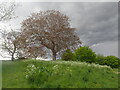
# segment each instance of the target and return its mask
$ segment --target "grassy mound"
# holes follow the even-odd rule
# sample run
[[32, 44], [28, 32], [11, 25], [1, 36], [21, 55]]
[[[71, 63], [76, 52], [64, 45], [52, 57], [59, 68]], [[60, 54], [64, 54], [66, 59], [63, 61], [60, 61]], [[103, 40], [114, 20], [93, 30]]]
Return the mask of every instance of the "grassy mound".
[[[113, 72], [113, 71], [114, 70], [107, 66], [102, 66], [94, 64], [89, 64], [81, 62], [65, 61], [42, 61], [30, 60], [27, 60], [23, 61], [13, 61], [15, 62], [9, 61], [3, 61], [3, 69], [2, 76], [3, 74], [2, 81], [2, 87], [5, 88], [117, 88], [118, 86], [118, 74]], [[46, 80], [46, 73], [43, 72], [41, 77], [33, 76], [37, 78], [32, 78], [32, 80], [28, 80], [26, 77], [26, 70], [28, 65], [35, 65], [35, 67], [44, 68], [48, 71], [47, 75], [48, 75]], [[50, 69], [52, 72], [51, 74], [49, 71]], [[37, 80], [34, 80], [35, 79]]]

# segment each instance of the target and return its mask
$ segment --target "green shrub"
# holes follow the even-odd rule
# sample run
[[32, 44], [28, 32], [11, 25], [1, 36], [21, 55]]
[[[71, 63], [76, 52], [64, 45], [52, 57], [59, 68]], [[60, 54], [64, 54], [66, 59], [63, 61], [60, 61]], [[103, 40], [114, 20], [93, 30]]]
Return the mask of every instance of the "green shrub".
[[75, 55], [76, 54], [72, 53], [73, 52], [68, 49], [63, 53], [62, 58], [63, 60], [67, 61], [71, 61], [75, 60]]
[[119, 67], [119, 63], [118, 63], [120, 60], [120, 59], [115, 56], [109, 56], [105, 57], [105, 59], [103, 63], [106, 65], [111, 66], [113, 68], [118, 68]]
[[29, 83], [35, 83], [36, 85], [43, 84], [45, 83], [43, 82], [46, 82], [48, 78], [50, 73], [52, 72], [50, 71], [49, 70], [49, 69], [45, 67], [37, 67], [33, 64], [31, 64], [27, 66], [26, 74], [26, 78], [27, 78]]
[[104, 63], [105, 57], [103, 55], [99, 54], [97, 56], [96, 54], [96, 59], [95, 63], [102, 65], [104, 65]]
[[76, 60], [80, 61], [84, 61], [90, 63], [94, 63], [96, 58], [96, 56], [95, 52], [91, 51], [93, 50], [91, 49], [87, 46], [82, 47], [78, 48], [75, 52]]
[[33, 64], [29, 64], [31, 65], [28, 65], [26, 70], [26, 74], [25, 75], [27, 76], [25, 76], [28, 81], [28, 83], [34, 84], [38, 86], [40, 86], [41, 84], [41, 86], [47, 82], [49, 82], [50, 79], [50, 82], [52, 78], [53, 79], [57, 78], [56, 80], [56, 82], [58, 78], [59, 81], [58, 77], [62, 77], [63, 76], [68, 78], [71, 77], [72, 73], [72, 71], [69, 66], [65, 66], [63, 69], [63, 66], [58, 64], [50, 66], [51, 67], [41, 66], [36, 66]]
[[94, 62], [101, 65], [105, 65], [109, 66], [113, 68], [118, 68], [119, 67], [119, 63], [120, 59], [115, 56], [110, 56], [104, 57], [104, 56], [99, 54], [99, 55], [96, 56], [96, 62]]

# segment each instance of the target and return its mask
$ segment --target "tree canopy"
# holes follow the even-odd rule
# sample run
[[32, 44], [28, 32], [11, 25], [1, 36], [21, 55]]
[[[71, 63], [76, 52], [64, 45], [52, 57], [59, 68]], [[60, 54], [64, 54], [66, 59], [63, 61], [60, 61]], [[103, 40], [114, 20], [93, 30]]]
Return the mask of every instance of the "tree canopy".
[[79, 38], [76, 34], [75, 32], [75, 28], [73, 28], [71, 27], [69, 17], [65, 15], [58, 11], [54, 10], [48, 10], [46, 11], [41, 11], [37, 13], [32, 13], [31, 16], [30, 16], [22, 22], [21, 31], [24, 37], [26, 43], [30, 45], [36, 45], [45, 47], [50, 50], [52, 51], [53, 59], [54, 60], [56, 60], [56, 54], [61, 51], [64, 50], [72, 48], [72, 49], [81, 44], [81, 42]]

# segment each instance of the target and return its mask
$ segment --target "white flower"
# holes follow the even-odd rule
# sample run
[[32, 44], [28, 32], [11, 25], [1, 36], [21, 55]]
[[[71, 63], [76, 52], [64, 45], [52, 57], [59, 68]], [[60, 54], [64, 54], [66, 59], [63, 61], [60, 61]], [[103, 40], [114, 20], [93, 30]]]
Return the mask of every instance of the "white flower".
[[32, 67], [35, 67], [35, 65], [32, 65]]
[[53, 70], [54, 69], [58, 68], [58, 65], [54, 65], [56, 66], [53, 66]]
[[28, 75], [24, 76], [27, 78], [28, 78]]

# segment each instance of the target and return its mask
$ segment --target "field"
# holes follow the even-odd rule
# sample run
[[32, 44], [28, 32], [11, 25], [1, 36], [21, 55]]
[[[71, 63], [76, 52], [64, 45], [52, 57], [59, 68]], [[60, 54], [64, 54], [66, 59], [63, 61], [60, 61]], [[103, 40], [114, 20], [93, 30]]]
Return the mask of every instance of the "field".
[[0, 61], [0, 90], [2, 87], [2, 61]]
[[[80, 62], [66, 61], [59, 60], [57, 61], [53, 61], [29, 60], [23, 60], [21, 61], [3, 61], [2, 64], [2, 87], [5, 88], [118, 88], [118, 79], [117, 68], [116, 70], [106, 66], [102, 66], [94, 64], [89, 64]], [[55, 68], [56, 71], [52, 71], [56, 74], [54, 74], [48, 77], [46, 81], [43, 81], [40, 83], [29, 82], [27, 78], [26, 77], [26, 70], [28, 65], [30, 65], [30, 64], [34, 65], [37, 67], [45, 67], [50, 70], [50, 69]], [[40, 80], [42, 80], [45, 77], [39, 77]], [[56, 69], [57, 67], [57, 71]]]

